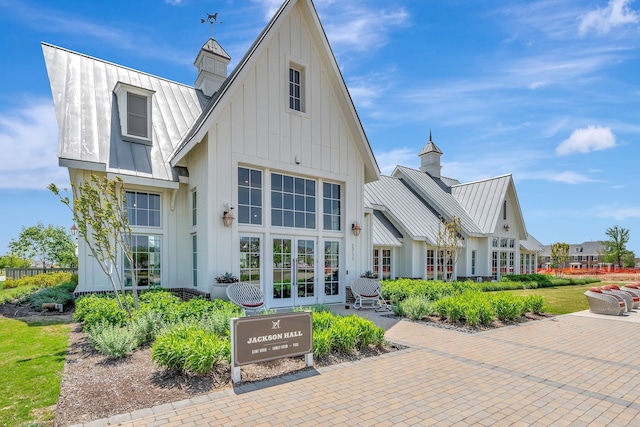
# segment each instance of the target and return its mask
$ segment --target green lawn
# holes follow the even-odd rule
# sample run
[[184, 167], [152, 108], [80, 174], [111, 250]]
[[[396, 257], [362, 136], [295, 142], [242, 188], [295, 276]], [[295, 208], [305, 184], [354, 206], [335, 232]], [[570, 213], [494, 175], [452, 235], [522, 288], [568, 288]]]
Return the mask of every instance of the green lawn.
[[53, 419], [55, 405], [58, 399], [62, 372], [70, 330], [70, 324], [58, 324], [27, 323], [17, 320], [0, 317], [0, 373], [0, 427], [18, 426], [29, 421], [37, 421], [49, 425]]
[[585, 310], [589, 308], [584, 292], [593, 286], [602, 286], [611, 283], [621, 284], [614, 282], [603, 282], [584, 285], [577, 285], [521, 290], [507, 291], [517, 295], [541, 295], [545, 300], [545, 312], [558, 315], [570, 313]]

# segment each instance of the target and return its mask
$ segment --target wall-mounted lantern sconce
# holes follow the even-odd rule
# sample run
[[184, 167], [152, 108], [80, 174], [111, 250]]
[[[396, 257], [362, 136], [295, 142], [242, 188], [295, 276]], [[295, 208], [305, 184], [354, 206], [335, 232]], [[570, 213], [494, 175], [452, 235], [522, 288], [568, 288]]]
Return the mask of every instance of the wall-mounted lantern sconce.
[[506, 224], [503, 226], [504, 230], [508, 232], [510, 228], [511, 227], [507, 224]]
[[70, 231], [73, 237], [77, 237], [79, 231], [77, 226], [75, 225], [77, 224], [73, 224], [71, 228], [70, 227]]
[[356, 237], [359, 236], [360, 233], [362, 229], [358, 222], [354, 222], [352, 225], [352, 231], [353, 233]]
[[233, 207], [227, 202], [224, 203], [225, 210], [224, 210], [222, 219], [223, 219], [224, 226], [228, 228], [232, 227], [233, 222], [234, 218], [232, 214]]

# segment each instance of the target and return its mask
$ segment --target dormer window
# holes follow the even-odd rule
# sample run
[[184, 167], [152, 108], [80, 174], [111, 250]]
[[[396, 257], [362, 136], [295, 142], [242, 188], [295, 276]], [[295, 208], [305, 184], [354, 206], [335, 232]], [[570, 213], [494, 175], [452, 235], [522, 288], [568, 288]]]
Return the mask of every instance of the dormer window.
[[152, 144], [152, 101], [153, 91], [119, 82], [114, 89], [117, 99], [119, 113], [121, 132], [123, 140], [136, 143], [148, 144]]

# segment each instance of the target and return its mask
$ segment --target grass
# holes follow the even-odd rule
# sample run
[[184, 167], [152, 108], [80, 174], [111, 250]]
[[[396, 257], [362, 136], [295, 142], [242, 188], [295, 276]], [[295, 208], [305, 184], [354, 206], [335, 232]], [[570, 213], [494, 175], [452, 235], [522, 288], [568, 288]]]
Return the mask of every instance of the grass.
[[586, 310], [589, 308], [588, 302], [583, 293], [593, 286], [602, 286], [606, 284], [613, 283], [620, 284], [616, 282], [602, 282], [585, 285], [574, 285], [533, 289], [507, 291], [514, 294], [522, 296], [529, 295], [541, 295], [545, 300], [545, 312], [557, 315]]
[[0, 377], [0, 427], [17, 426], [30, 422], [36, 422], [50, 424], [54, 416], [54, 408], [59, 396], [61, 378], [71, 325], [58, 322], [36, 323], [26, 323], [22, 321], [0, 317], [0, 372], [4, 373]]

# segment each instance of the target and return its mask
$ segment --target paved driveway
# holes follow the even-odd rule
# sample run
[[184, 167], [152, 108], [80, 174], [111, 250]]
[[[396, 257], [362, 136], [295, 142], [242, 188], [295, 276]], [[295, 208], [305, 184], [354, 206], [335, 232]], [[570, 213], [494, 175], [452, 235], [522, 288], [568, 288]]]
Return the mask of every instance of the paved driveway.
[[[578, 313], [475, 334], [468, 334], [435, 328], [405, 321], [386, 323], [388, 340], [405, 344], [411, 348], [380, 357], [309, 371], [295, 376], [242, 386], [200, 397], [92, 422], [85, 426], [116, 424], [127, 426], [220, 426], [245, 425], [260, 426], [327, 425], [390, 426], [436, 425], [525, 426], [640, 426], [640, 312], [632, 312], [623, 319]], [[370, 317], [386, 322], [372, 313]]]

